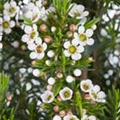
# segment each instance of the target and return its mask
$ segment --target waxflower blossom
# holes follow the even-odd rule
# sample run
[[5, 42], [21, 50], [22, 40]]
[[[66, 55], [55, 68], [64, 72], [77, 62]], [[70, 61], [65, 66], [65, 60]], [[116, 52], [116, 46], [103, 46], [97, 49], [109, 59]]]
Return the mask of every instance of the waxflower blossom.
[[84, 116], [80, 119], [83, 120], [96, 120], [96, 117], [92, 115], [90, 116], [86, 115], [82, 115]]
[[22, 18], [23, 16], [23, 19], [26, 18], [28, 19], [33, 23], [37, 22], [39, 19], [45, 19], [46, 15], [45, 16], [46, 12], [44, 7], [39, 8], [41, 7], [40, 6], [38, 7], [38, 3], [36, 3], [37, 5], [33, 4], [35, 3], [30, 2], [28, 4], [24, 6], [22, 10], [23, 14]]
[[78, 40], [78, 43], [84, 46], [89, 45], [93, 45], [94, 43], [93, 37], [92, 39], [91, 37], [93, 34], [93, 30], [91, 29], [87, 29], [86, 31], [84, 26], [80, 26], [78, 29], [78, 33], [76, 32], [74, 33], [74, 37], [77, 42]]
[[84, 92], [90, 92], [93, 87], [92, 81], [88, 79], [86, 80], [81, 81], [80, 86], [81, 90]]
[[62, 89], [59, 93], [60, 96], [63, 101], [70, 100], [72, 98], [73, 92], [70, 88], [66, 87]]
[[85, 7], [84, 6], [79, 4], [80, 5], [78, 5], [74, 3], [70, 5], [70, 9], [72, 5], [72, 8], [69, 13], [70, 18], [71, 17], [75, 17], [77, 19], [81, 19], [87, 16], [88, 16], [89, 12], [88, 11], [84, 11], [85, 9]]
[[67, 115], [62, 119], [65, 120], [80, 120], [74, 115]]
[[22, 41], [27, 43], [28, 44], [32, 42], [32, 44], [37, 37], [38, 37], [38, 33], [36, 24], [32, 24], [34, 25], [32, 27], [27, 25], [25, 26], [24, 31], [25, 33], [22, 37]]
[[9, 15], [7, 16], [13, 17], [19, 12], [19, 8], [16, 3], [16, 2], [12, 0], [13, 1], [7, 2], [4, 4], [4, 12], [3, 10], [4, 15]]
[[48, 104], [54, 101], [54, 94], [50, 91], [46, 90], [48, 91], [45, 91], [41, 96], [41, 100], [42, 98], [43, 103], [48, 103]]
[[98, 102], [105, 102], [105, 98], [106, 96], [104, 92], [102, 91], [100, 91], [100, 87], [97, 85], [96, 85], [91, 89], [90, 94], [90, 98], [95, 101]]
[[59, 115], [55, 115], [53, 118], [53, 120], [62, 120], [62, 119]]
[[8, 16], [4, 16], [2, 19], [0, 16], [0, 33], [5, 32], [6, 34], [10, 34], [12, 30], [10, 29], [13, 28], [15, 26], [15, 22], [9, 19], [11, 18]]
[[34, 42], [35, 43], [32, 43], [28, 44], [28, 49], [32, 51], [30, 54], [30, 58], [33, 59], [42, 59], [45, 55], [45, 51], [47, 48], [47, 44], [43, 42], [43, 44], [41, 38], [36, 38]]
[[64, 53], [66, 57], [70, 57], [74, 60], [76, 60], [76, 61], [81, 59], [82, 57], [81, 53], [84, 51], [84, 47], [80, 45], [74, 40], [71, 41], [73, 42], [67, 41], [64, 43], [64, 49], [65, 47]]

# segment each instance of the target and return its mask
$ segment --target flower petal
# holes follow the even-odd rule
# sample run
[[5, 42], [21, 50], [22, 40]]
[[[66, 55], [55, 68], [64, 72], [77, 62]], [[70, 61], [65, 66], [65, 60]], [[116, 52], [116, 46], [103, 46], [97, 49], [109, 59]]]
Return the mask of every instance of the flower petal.
[[73, 60], [79, 60], [83, 57], [82, 56], [81, 54], [76, 54], [78, 53], [74, 54], [71, 56]]
[[93, 45], [94, 43], [94, 39], [91, 38], [87, 40], [87, 45]]
[[70, 57], [71, 54], [67, 51], [69, 50], [64, 50], [64, 53], [66, 57]]
[[85, 29], [84, 26], [80, 26], [78, 29], [79, 34], [80, 33], [84, 33]]
[[32, 59], [36, 59], [37, 57], [37, 53], [33, 52], [30, 53], [30, 58]]
[[64, 48], [69, 49], [67, 48], [71, 45], [70, 41], [68, 41], [64, 43]]
[[93, 34], [93, 30], [91, 29], [87, 29], [85, 33], [87, 37], [91, 37]]

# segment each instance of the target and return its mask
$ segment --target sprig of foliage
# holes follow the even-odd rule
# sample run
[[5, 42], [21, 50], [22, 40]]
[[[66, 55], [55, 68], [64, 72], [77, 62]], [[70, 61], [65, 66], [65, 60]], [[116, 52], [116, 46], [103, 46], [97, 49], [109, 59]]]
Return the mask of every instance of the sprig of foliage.
[[104, 118], [104, 120], [120, 120], [120, 90], [119, 89], [115, 89], [113, 86], [112, 90], [110, 90], [109, 89], [107, 98], [106, 102], [107, 100], [106, 106]]
[[9, 80], [9, 76], [5, 75], [4, 73], [0, 73], [0, 100], [1, 102], [4, 98], [4, 96], [8, 88]]

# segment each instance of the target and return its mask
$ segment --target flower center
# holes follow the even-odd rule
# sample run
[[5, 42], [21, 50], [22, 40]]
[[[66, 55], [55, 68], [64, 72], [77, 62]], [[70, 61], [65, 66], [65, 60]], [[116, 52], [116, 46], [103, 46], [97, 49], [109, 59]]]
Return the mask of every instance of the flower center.
[[69, 91], [65, 91], [63, 94], [65, 98], [71, 97], [70, 96], [70, 92]]
[[4, 21], [2, 25], [4, 29], [5, 28], [8, 28], [9, 26], [9, 22], [8, 21]]
[[40, 45], [36, 47], [37, 54], [38, 53], [42, 53], [43, 49], [44, 48]]
[[15, 8], [14, 7], [10, 7], [9, 11], [10, 13], [14, 13], [15, 12]]
[[33, 32], [31, 32], [30, 37], [31, 39], [35, 39], [34, 38], [36, 34], [34, 30]]
[[50, 95], [48, 95], [47, 98], [48, 101], [51, 100], [52, 96]]
[[83, 42], [85, 42], [87, 39], [86, 35], [83, 33], [79, 35], [79, 39]]
[[76, 52], [77, 48], [73, 45], [71, 45], [68, 50], [69, 50], [70, 53], [74, 54]]
[[93, 92], [92, 95], [96, 100], [97, 98], [97, 94]]
[[77, 120], [74, 118], [70, 118], [70, 120]]
[[90, 88], [88, 85], [83, 85], [83, 87], [86, 91], [87, 90]]

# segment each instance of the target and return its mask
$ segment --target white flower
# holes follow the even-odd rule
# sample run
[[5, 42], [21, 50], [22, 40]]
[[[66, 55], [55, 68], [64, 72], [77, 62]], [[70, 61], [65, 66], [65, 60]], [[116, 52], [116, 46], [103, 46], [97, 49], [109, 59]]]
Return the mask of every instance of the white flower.
[[33, 75], [37, 77], [41, 74], [40, 73], [39, 69], [34, 69], [33, 71]]
[[51, 50], [47, 52], [47, 56], [50, 58], [54, 57], [55, 54], [53, 50]]
[[60, 116], [56, 115], [53, 117], [53, 120], [62, 120], [62, 118]]
[[87, 16], [89, 13], [88, 11], [84, 11], [85, 9], [85, 7], [84, 6], [79, 4], [80, 5], [78, 5], [74, 3], [70, 5], [70, 9], [72, 6], [72, 8], [69, 13], [69, 16], [74, 17], [77, 19], [81, 19]]
[[91, 115], [92, 116], [84, 115], [81, 120], [96, 120], [96, 117]]
[[15, 25], [15, 22], [14, 21], [10, 21], [10, 17], [8, 16], [4, 16], [2, 19], [0, 16], [0, 31], [1, 35], [3, 31], [4, 32], [7, 34], [11, 33], [11, 27], [12, 29]]
[[75, 69], [73, 72], [76, 77], [79, 77], [82, 73], [80, 69]]
[[29, 4], [28, 2], [28, 4], [24, 6], [22, 12], [23, 10], [23, 18], [25, 18], [30, 19], [32, 23], [34, 23], [38, 21], [40, 17], [40, 9], [36, 6], [35, 5], [35, 4], [30, 2]]
[[80, 120], [74, 115], [67, 115], [62, 119], [65, 120]]
[[4, 4], [4, 12], [3, 10], [4, 14], [5, 15], [9, 15], [7, 16], [13, 17], [19, 12], [19, 8], [16, 3], [16, 2], [12, 0], [13, 1], [7, 2]]
[[105, 100], [106, 94], [102, 91], [100, 91], [100, 87], [97, 85], [95, 85], [90, 92], [90, 98], [95, 101], [100, 102], [105, 102]]
[[70, 88], [66, 87], [62, 89], [59, 93], [60, 96], [63, 101], [70, 100], [72, 98], [73, 92]]
[[51, 77], [48, 79], [48, 84], [50, 85], [54, 85], [55, 83], [55, 78]]
[[34, 41], [38, 36], [37, 25], [33, 24], [33, 27], [29, 26], [25, 26], [24, 31], [25, 33], [22, 37], [22, 41], [27, 43], [28, 44], [32, 42], [34, 42]]
[[36, 40], [35, 38], [35, 43], [32, 43], [28, 44], [28, 48], [33, 51], [30, 53], [30, 58], [33, 59], [42, 59], [44, 57], [45, 53], [44, 53], [47, 48], [47, 44], [46, 43], [42, 43], [42, 42], [41, 38], [37, 38]]
[[84, 46], [87, 45], [93, 45], [94, 43], [93, 37], [92, 39], [91, 37], [93, 34], [93, 30], [91, 29], [87, 29], [86, 31], [84, 26], [80, 26], [78, 29], [78, 33], [75, 32], [74, 35], [75, 40], [79, 41], [77, 42]]
[[68, 75], [66, 79], [67, 82], [70, 83], [76, 80], [75, 79], [73, 76], [69, 75]]
[[44, 103], [50, 103], [54, 101], [54, 95], [50, 90], [49, 92], [48, 90], [44, 92], [41, 96], [41, 98]]
[[74, 60], [80, 60], [82, 57], [81, 53], [84, 51], [84, 47], [79, 44], [77, 44], [79, 43], [74, 40], [72, 40], [71, 44], [70, 41], [65, 42], [64, 45], [64, 49], [65, 47], [64, 53], [66, 57], [70, 57]]
[[81, 90], [84, 92], [90, 92], [93, 87], [92, 81], [88, 79], [86, 80], [81, 81], [80, 86]]

